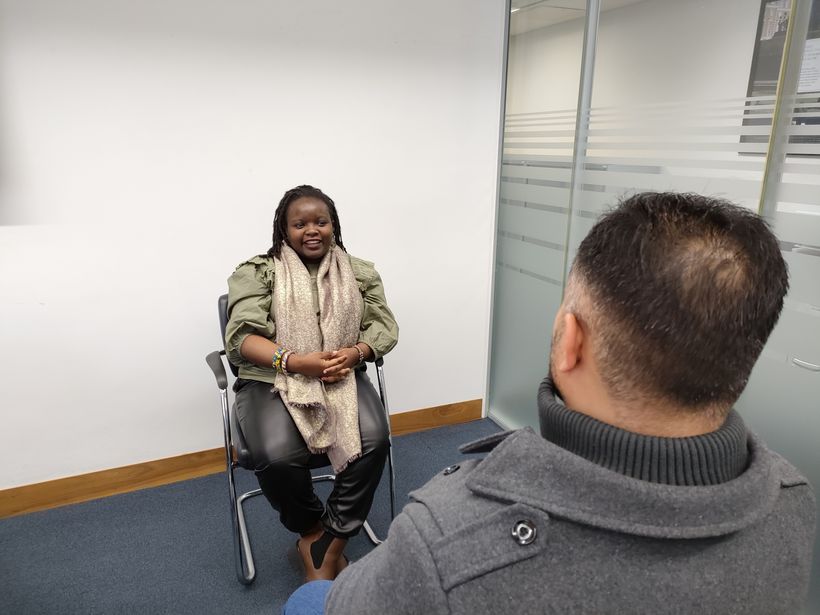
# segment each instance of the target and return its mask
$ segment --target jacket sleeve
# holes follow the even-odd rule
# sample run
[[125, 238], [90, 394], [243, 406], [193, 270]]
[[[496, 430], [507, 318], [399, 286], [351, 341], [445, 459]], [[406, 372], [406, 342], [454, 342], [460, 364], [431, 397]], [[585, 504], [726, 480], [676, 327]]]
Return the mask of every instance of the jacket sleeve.
[[271, 339], [275, 339], [275, 324], [270, 312], [272, 298], [271, 294], [273, 270], [269, 259], [265, 257], [255, 257], [238, 266], [234, 273], [228, 278], [228, 321], [225, 334], [226, 355], [232, 364], [239, 366], [250, 366], [251, 364], [242, 357], [239, 351], [243, 342], [248, 335], [255, 334]]
[[[394, 614], [430, 614], [449, 613], [446, 595], [442, 588], [438, 572], [430, 551], [416, 523], [430, 515], [421, 503], [410, 503], [393, 522], [386, 540], [361, 560], [348, 566], [333, 583], [325, 605], [325, 612], [335, 615]], [[431, 517], [428, 523], [435, 524]]]
[[360, 259], [350, 258], [361, 291], [364, 303], [359, 337], [358, 341], [368, 344], [374, 352], [376, 358], [382, 357], [395, 347], [398, 341], [399, 328], [394, 316], [387, 304], [384, 288], [381, 278], [372, 263]]

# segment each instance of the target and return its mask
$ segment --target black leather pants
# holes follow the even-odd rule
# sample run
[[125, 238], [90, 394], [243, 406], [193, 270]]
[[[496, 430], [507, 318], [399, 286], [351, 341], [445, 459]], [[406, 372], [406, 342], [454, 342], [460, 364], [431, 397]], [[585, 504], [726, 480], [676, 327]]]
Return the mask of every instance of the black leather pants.
[[236, 386], [236, 414], [249, 449], [253, 457], [260, 487], [270, 503], [280, 514], [281, 523], [292, 532], [303, 533], [312, 529], [320, 519], [326, 531], [341, 538], [351, 537], [359, 532], [370, 510], [375, 492], [381, 477], [389, 446], [387, 420], [379, 397], [365, 372], [357, 371], [359, 423], [362, 443], [362, 456], [337, 475], [334, 486], [325, 507], [314, 492], [310, 472], [311, 461], [316, 458], [308, 449], [279, 395], [271, 391], [271, 384], [248, 380], [238, 380]]

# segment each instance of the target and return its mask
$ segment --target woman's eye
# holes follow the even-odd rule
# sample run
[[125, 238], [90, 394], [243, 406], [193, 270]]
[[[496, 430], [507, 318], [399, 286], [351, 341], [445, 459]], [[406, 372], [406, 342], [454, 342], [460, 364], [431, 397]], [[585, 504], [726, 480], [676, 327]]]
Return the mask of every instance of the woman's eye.
[[304, 224], [300, 222], [299, 222], [294, 225], [295, 228], [300, 229], [304, 227]]

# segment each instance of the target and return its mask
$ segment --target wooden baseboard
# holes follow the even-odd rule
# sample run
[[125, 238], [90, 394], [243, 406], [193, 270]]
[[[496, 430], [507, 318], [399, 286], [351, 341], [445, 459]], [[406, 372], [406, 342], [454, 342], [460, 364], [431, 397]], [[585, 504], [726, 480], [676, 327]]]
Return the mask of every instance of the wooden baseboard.
[[443, 426], [468, 422], [482, 418], [482, 399], [471, 400], [406, 412], [391, 415], [391, 434], [397, 436]]
[[225, 456], [224, 447], [110, 469], [8, 489], [0, 491], [0, 518], [18, 515], [86, 501], [108, 496], [166, 484], [219, 472], [225, 470]]
[[[213, 449], [106, 470], [24, 486], [0, 490], [0, 518], [9, 517], [86, 501], [217, 473], [225, 470], [224, 448], [220, 447]], [[396, 436], [442, 426], [467, 422], [481, 418], [481, 399], [451, 404], [391, 415], [391, 432]]]

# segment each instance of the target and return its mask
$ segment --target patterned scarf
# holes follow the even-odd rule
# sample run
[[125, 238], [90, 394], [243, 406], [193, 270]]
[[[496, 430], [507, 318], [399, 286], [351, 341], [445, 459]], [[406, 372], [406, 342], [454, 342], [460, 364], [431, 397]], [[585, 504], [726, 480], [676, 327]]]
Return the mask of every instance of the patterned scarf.
[[[321, 350], [330, 351], [353, 346], [358, 338], [362, 309], [361, 295], [347, 254], [337, 246], [332, 246], [320, 263], [316, 280], [319, 300], [319, 317], [314, 311], [311, 276], [300, 258], [290, 246], [283, 244], [280, 258], [274, 258], [275, 278], [271, 310], [276, 326], [276, 340], [287, 349], [297, 353], [305, 353]], [[361, 456], [361, 438], [359, 429], [356, 380], [352, 374], [337, 383], [325, 383], [318, 379], [300, 374], [277, 374], [274, 385], [311, 452], [315, 454], [326, 453], [336, 473], [343, 471], [349, 463]]]

